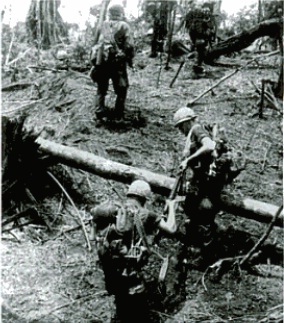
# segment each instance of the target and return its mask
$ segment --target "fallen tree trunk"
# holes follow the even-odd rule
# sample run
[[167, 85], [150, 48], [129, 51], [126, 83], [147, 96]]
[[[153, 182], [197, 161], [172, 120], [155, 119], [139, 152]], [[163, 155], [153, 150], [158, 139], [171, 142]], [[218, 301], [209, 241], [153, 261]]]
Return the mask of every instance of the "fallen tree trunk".
[[[164, 175], [155, 173], [148, 170], [142, 169], [112, 161], [85, 151], [83, 151], [73, 147], [69, 147], [40, 138], [36, 141], [41, 151], [51, 156], [60, 162], [72, 167], [78, 168], [107, 179], [111, 179], [125, 183], [130, 183], [136, 179], [142, 179], [147, 181], [151, 186], [153, 192], [166, 196], [168, 196], [174, 184], [175, 179]], [[278, 206], [251, 199], [245, 199], [237, 202], [233, 197], [222, 197], [222, 209], [234, 215], [256, 220], [256, 221], [269, 223], [277, 211]], [[275, 224], [276, 226], [283, 227], [283, 210]]]
[[154, 173], [145, 169], [141, 169], [116, 162], [110, 160], [76, 148], [62, 145], [38, 137], [37, 142], [41, 151], [57, 159], [58, 161], [70, 166], [84, 170], [107, 179], [111, 179], [125, 183], [129, 183], [138, 178], [146, 180], [151, 185], [153, 192], [163, 195], [168, 195], [174, 182], [174, 179], [164, 175]]
[[261, 37], [268, 36], [279, 39], [282, 34], [282, 21], [279, 19], [271, 19], [262, 22], [252, 28], [218, 43], [212, 46], [212, 47], [207, 53], [205, 57], [205, 62], [209, 64], [222, 55], [230, 54], [236, 51], [239, 51], [247, 47], [253, 43], [257, 39]]

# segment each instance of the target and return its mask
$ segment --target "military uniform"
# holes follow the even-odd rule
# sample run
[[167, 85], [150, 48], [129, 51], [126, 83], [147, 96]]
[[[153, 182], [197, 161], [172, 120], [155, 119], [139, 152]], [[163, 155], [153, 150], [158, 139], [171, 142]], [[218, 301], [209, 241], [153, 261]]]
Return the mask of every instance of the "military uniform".
[[116, 97], [115, 107], [113, 112], [113, 116], [118, 119], [124, 116], [125, 103], [127, 95], [127, 91], [129, 84], [127, 72], [127, 64], [132, 68], [132, 60], [134, 56], [134, 51], [133, 40], [131, 34], [130, 26], [119, 18], [121, 20], [115, 20], [105, 21], [100, 31], [100, 35], [98, 43], [94, 48], [96, 55], [94, 55], [93, 64], [95, 65], [94, 70], [96, 74], [93, 78], [91, 73], [91, 76], [97, 84], [97, 107], [96, 114], [99, 119], [108, 116], [108, 110], [105, 105], [105, 98], [107, 94], [110, 78], [112, 81]]
[[195, 50], [197, 55], [195, 64], [193, 68], [194, 72], [199, 73], [203, 71], [202, 64], [204, 60], [207, 49], [211, 42], [214, 41], [215, 35], [215, 23], [211, 13], [205, 11], [200, 9], [196, 9], [196, 10], [189, 12], [186, 17], [186, 28], [187, 28]]
[[[186, 214], [190, 220], [187, 230], [188, 231], [186, 235], [188, 239], [187, 242], [201, 248], [205, 245], [209, 245], [213, 238], [212, 236], [214, 232], [215, 223], [214, 222], [217, 211], [216, 200], [217, 197], [216, 190], [212, 185], [210, 174], [210, 166], [213, 160], [211, 153], [202, 156], [196, 161], [189, 164], [192, 174], [187, 186], [186, 196], [184, 208]], [[191, 155], [201, 147], [201, 142], [203, 138], [209, 137], [208, 133], [201, 124], [196, 124], [193, 129], [190, 135], [191, 137], [191, 144], [189, 150], [189, 155]]]
[[[146, 322], [151, 322], [149, 309], [147, 301], [147, 291], [141, 269], [147, 262], [148, 255], [146, 249], [141, 248], [141, 239], [135, 225], [135, 213], [141, 219], [146, 235], [153, 234], [158, 227], [161, 218], [140, 205], [134, 200], [127, 200], [123, 205], [118, 202], [108, 202], [100, 205], [91, 210], [93, 216], [93, 220], [101, 234], [101, 238], [98, 243], [98, 252], [105, 277], [106, 290], [115, 296], [116, 313], [116, 317], [112, 322], [133, 322], [137, 321]], [[134, 253], [137, 257], [133, 257]]]
[[186, 197], [184, 205], [184, 210], [189, 220], [186, 226], [185, 241], [186, 246], [194, 247], [199, 252], [200, 259], [199, 267], [209, 263], [214, 255], [214, 241], [216, 229], [215, 217], [219, 209], [220, 194], [224, 186], [226, 177], [227, 176], [223, 176], [224, 167], [218, 168], [215, 163], [217, 159], [216, 148], [216, 144], [211, 138], [211, 133], [205, 127], [194, 120], [197, 116], [191, 108], [180, 108], [175, 114], [174, 119], [176, 124], [187, 137], [183, 155], [184, 160], [181, 164], [188, 178], [186, 188]]

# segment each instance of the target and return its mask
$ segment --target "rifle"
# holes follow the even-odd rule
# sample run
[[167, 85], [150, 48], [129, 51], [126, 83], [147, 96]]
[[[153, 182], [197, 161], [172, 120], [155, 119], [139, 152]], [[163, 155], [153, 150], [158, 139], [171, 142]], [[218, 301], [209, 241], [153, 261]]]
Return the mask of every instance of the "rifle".
[[174, 200], [181, 186], [183, 179], [185, 171], [184, 171], [180, 173], [177, 177], [175, 181], [172, 189], [169, 196], [168, 200]]
[[[161, 217], [165, 218], [169, 216], [166, 215], [172, 213], [170, 212], [175, 212], [175, 203], [177, 202], [176, 197], [177, 194], [181, 186], [183, 179], [183, 178], [185, 171], [184, 171], [180, 174], [179, 174], [174, 183], [173, 187], [167, 200], [163, 211], [163, 216]], [[154, 239], [155, 243], [158, 243], [161, 237], [160, 230], [159, 230], [156, 235]]]
[[[102, 0], [99, 18], [95, 28], [94, 44], [94, 48], [97, 45], [102, 27], [104, 21], [106, 17], [107, 9], [110, 2], [110, 0]], [[93, 64], [94, 65], [100, 65], [102, 60], [103, 50], [103, 48], [99, 48], [97, 51], [92, 49], [91, 56], [91, 61]]]

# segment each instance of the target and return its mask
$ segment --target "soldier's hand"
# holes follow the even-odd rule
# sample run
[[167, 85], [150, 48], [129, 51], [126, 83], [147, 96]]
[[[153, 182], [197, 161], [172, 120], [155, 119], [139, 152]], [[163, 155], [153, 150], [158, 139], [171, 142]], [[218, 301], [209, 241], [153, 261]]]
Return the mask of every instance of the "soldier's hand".
[[123, 246], [120, 246], [119, 251], [120, 254], [122, 255], [126, 255], [128, 251], [127, 247], [125, 245], [121, 245]]
[[179, 166], [179, 173], [181, 173], [185, 171], [187, 167], [188, 163], [188, 159], [186, 159], [182, 161]]
[[95, 240], [98, 244], [99, 243], [104, 241], [104, 237], [100, 237], [96, 236]]

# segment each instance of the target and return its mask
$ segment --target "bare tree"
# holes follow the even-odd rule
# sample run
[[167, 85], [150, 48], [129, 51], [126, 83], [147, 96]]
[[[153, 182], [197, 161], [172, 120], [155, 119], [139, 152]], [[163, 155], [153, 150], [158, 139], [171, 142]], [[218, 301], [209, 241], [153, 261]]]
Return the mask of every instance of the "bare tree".
[[28, 14], [26, 20], [26, 24], [29, 36], [30, 39], [36, 43], [40, 47], [44, 49], [48, 48], [52, 45], [56, 44], [60, 41], [60, 37], [67, 37], [67, 30], [62, 18], [58, 10], [61, 0], [32, 0], [30, 6]]

